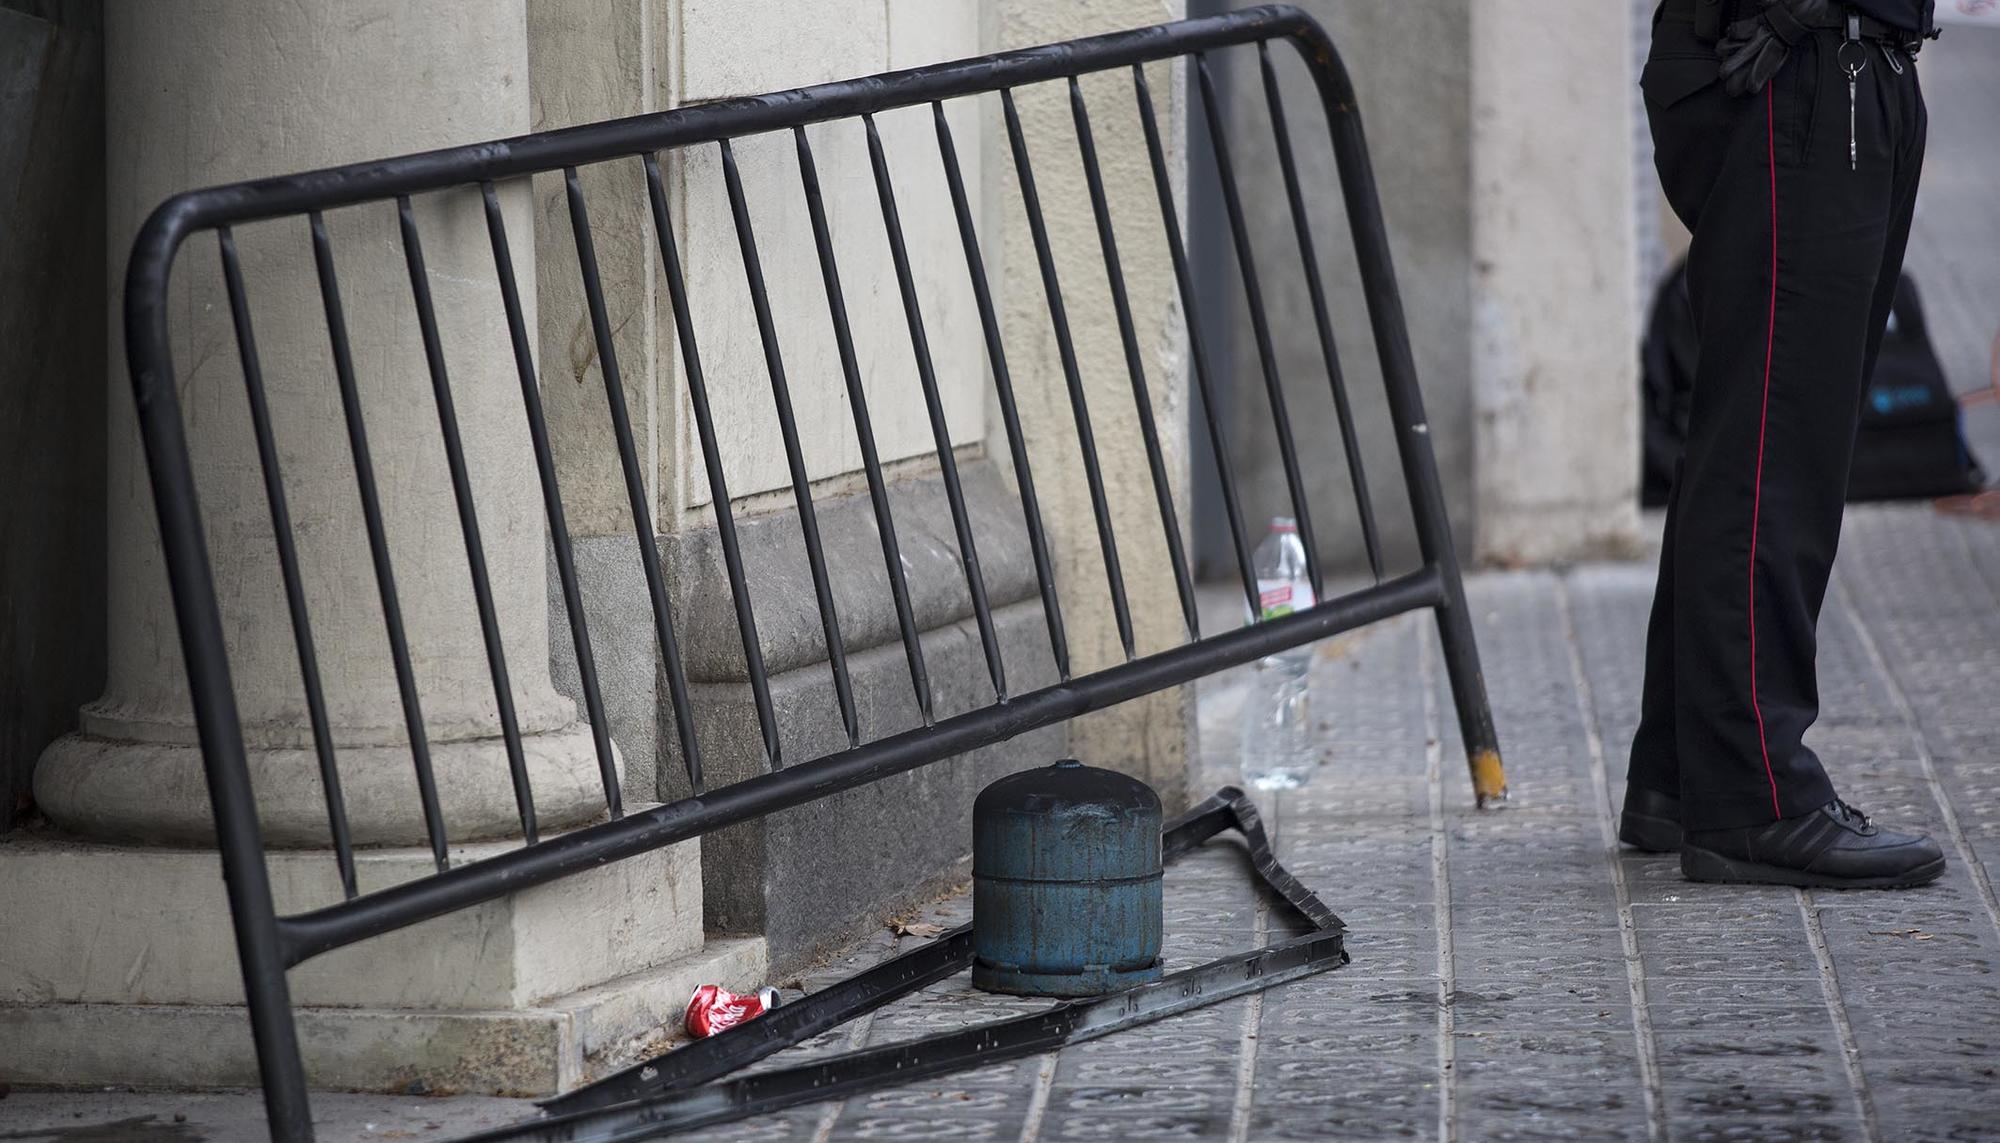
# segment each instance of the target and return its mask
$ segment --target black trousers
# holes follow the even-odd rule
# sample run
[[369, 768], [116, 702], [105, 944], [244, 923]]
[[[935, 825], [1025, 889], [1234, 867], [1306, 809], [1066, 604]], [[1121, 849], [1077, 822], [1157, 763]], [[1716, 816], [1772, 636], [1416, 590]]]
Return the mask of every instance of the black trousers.
[[[1659, 175], [1671, 208], [1693, 233], [1686, 278], [1700, 346], [1687, 443], [1673, 485], [1647, 642], [1642, 712], [1630, 759], [1629, 783], [1679, 798], [1686, 829], [1740, 828], [1808, 812], [1833, 798], [1831, 782], [1803, 736], [1818, 714], [1815, 630], [1838, 541], [1858, 416], [1903, 261], [1928, 125], [1912, 57], [1872, 39], [1844, 47], [1841, 33], [1819, 30], [1800, 43], [1763, 93], [1732, 99], [1716, 81], [1716, 55], [1686, 21], [1655, 17], [1651, 52], [1641, 78]], [[1855, 91], [1852, 166], [1847, 78], [1840, 65], [1865, 60]]]

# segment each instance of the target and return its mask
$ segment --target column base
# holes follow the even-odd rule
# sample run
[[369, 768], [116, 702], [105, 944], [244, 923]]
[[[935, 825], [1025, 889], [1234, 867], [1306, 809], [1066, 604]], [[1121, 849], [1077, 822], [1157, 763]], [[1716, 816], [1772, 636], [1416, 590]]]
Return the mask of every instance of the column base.
[[[121, 843], [213, 846], [214, 830], [202, 752], [192, 740], [185, 742], [109, 737], [87, 732], [93, 724], [111, 721], [85, 707], [86, 732], [67, 735], [51, 744], [38, 762], [34, 782], [35, 802], [50, 819], [79, 834]], [[354, 845], [419, 845], [427, 834], [407, 743], [341, 746], [337, 753], [342, 792]], [[456, 839], [518, 837], [521, 828], [502, 739], [484, 737], [432, 742], [431, 760], [447, 836]], [[602, 781], [589, 725], [574, 720], [559, 728], [522, 735], [524, 759], [541, 830], [548, 833], [586, 823], [606, 813]], [[324, 848], [332, 844], [316, 753], [309, 747], [251, 747], [245, 757], [267, 847]]]
[[[697, 984], [715, 982], [738, 990], [764, 983], [766, 959], [762, 937], [703, 943], [699, 842], [690, 841], [492, 901], [314, 958], [288, 973], [310, 1083], [324, 1088], [546, 1095], [619, 1067], [677, 1033], [684, 1005]], [[257, 1074], [219, 862], [212, 851], [112, 846], [78, 840], [43, 827], [0, 837], [0, 916], [37, 918], [9, 935], [0, 965], [0, 1081], [20, 1084], [197, 1087], [255, 1085]], [[272, 851], [267, 860], [280, 913], [295, 913], [339, 900], [338, 878], [330, 851]], [[432, 872], [427, 850], [393, 849], [356, 854], [362, 893]], [[493, 841], [454, 848], [454, 863], [467, 863], [520, 844]]]
[[[699, 984], [715, 982], [743, 988], [762, 980], [766, 966], [762, 938], [724, 938], [660, 967], [523, 1009], [472, 1011], [307, 1007], [295, 1012], [308, 1080], [314, 1088], [440, 1095], [457, 1093], [541, 1097], [572, 1089], [672, 1046], [687, 999]], [[74, 1087], [113, 1085], [181, 1089], [255, 1087], [260, 1083], [246, 1008], [220, 1005], [0, 1004], [0, 1080], [19, 1085]]]

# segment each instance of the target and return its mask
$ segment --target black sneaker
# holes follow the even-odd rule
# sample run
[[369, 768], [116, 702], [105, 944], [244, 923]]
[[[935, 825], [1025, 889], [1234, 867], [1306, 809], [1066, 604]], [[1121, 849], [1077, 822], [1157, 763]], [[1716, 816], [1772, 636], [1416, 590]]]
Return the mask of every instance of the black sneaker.
[[1872, 824], [1867, 817], [1837, 799], [1816, 811], [1758, 827], [1687, 832], [1680, 852], [1683, 875], [1694, 881], [1767, 884], [1832, 888], [1909, 888], [1926, 884], [1941, 876], [1947, 862], [1939, 845], [1927, 836], [1886, 830]]
[[1653, 853], [1679, 852], [1683, 839], [1683, 831], [1679, 818], [1679, 802], [1677, 798], [1636, 786], [1628, 786], [1618, 828], [1619, 841], [1640, 850]]

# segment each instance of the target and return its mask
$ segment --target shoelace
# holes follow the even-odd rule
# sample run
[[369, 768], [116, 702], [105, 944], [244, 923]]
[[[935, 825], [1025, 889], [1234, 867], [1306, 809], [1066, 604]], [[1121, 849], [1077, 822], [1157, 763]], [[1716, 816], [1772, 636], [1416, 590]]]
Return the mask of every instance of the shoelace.
[[1867, 815], [1851, 806], [1839, 798], [1835, 798], [1830, 805], [1838, 812], [1843, 821], [1858, 819], [1858, 828], [1865, 830], [1869, 828], [1870, 822]]

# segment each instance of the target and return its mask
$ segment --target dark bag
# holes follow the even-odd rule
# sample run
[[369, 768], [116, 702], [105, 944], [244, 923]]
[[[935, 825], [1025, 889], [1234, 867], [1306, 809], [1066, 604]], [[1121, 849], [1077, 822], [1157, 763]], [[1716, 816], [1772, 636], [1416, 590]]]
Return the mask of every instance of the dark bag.
[[1968, 450], [1962, 430], [1960, 406], [1950, 389], [1928, 331], [1917, 290], [1907, 274], [1899, 282], [1875, 369], [1864, 398], [1848, 494], [1850, 500], [1864, 500], [1931, 497], [1975, 491], [1983, 485], [1983, 472]]
[[[1850, 500], [1925, 498], [1975, 491], [1983, 485], [1983, 474], [1967, 448], [1960, 424], [1960, 412], [1929, 337], [1917, 291], [1907, 274], [1900, 279], [1873, 376], [1864, 396], [1848, 494]], [[1641, 505], [1663, 507], [1685, 439], [1698, 347], [1684, 283], [1684, 261], [1669, 270], [1655, 293], [1641, 355], [1642, 453]]]

